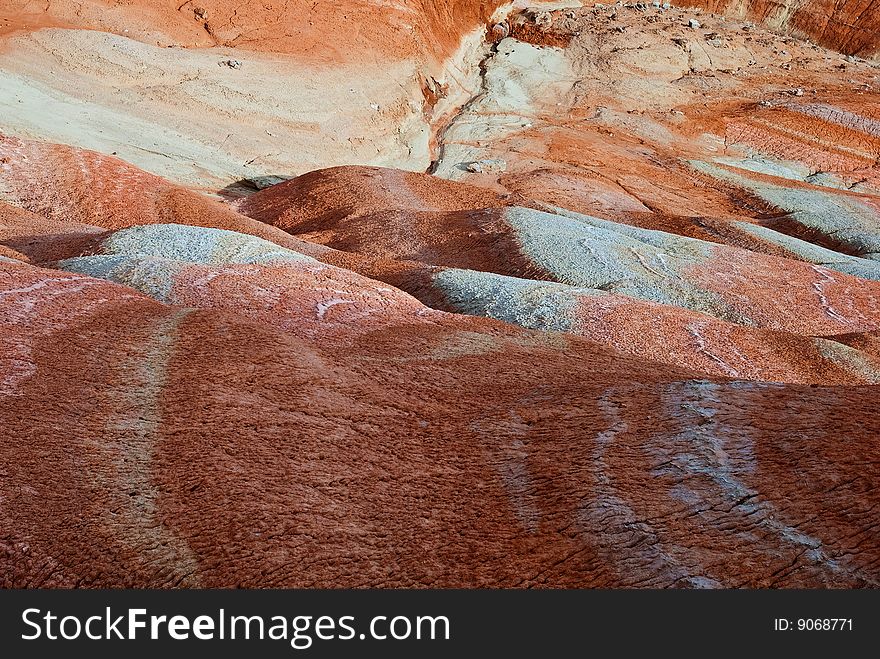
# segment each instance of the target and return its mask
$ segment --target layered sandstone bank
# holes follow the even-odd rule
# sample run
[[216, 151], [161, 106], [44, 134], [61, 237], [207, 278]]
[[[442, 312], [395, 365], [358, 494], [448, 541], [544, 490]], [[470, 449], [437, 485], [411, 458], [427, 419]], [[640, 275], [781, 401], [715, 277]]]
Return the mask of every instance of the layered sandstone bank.
[[741, 19], [750, 18], [761, 22], [770, 28], [812, 40], [824, 46], [847, 54], [868, 57], [876, 57], [880, 51], [880, 3], [874, 0], [680, 0], [674, 4], [683, 7], [695, 7]]

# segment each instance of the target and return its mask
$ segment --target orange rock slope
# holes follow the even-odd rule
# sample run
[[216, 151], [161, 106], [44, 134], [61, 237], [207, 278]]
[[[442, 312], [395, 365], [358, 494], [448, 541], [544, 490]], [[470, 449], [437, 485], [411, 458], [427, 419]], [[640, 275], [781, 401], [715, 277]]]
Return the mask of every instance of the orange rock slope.
[[[0, 11], [0, 82], [11, 92], [0, 99], [0, 583], [9, 587], [880, 587], [880, 431], [873, 412], [880, 400], [880, 126], [875, 13], [870, 2], [690, 3], [725, 15], [651, 4], [419, 2], [267, 3], [88, 2], [14, 3]], [[386, 67], [382, 88], [347, 76]], [[267, 156], [242, 164], [243, 154], [256, 147]], [[394, 101], [363, 95], [394, 87]], [[156, 45], [188, 47], [170, 56]]]
[[361, 58], [365, 55], [398, 58], [428, 53], [442, 59], [456, 49], [461, 34], [486, 22], [503, 0], [404, 0], [392, 3], [375, 0], [347, 0], [341, 3], [324, 3], [311, 0], [274, 0], [267, 2], [242, 3], [231, 0], [137, 0], [125, 2], [114, 0], [54, 0], [46, 5], [29, 0], [6, 0], [0, 23], [0, 30], [7, 32], [53, 26], [104, 30], [146, 41], [194, 47], [226, 46], [342, 61]]
[[880, 3], [874, 0], [784, 0], [680, 0], [675, 5], [686, 7], [697, 7], [742, 18], [749, 17], [786, 32], [811, 39], [824, 46], [849, 54], [866, 56], [875, 55], [880, 51]]

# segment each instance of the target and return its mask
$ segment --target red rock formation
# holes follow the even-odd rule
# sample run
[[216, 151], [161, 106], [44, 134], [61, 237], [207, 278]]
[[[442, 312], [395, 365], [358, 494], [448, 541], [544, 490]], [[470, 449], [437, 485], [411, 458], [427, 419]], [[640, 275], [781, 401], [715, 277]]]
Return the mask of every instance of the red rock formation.
[[[366, 334], [339, 353], [225, 312], [188, 310], [160, 305], [112, 284], [25, 266], [1, 266], [7, 340], [26, 351], [30, 372], [3, 370], [2, 495], [17, 505], [4, 509], [2, 573], [7, 586], [671, 586], [876, 586], [877, 549], [869, 530], [875, 522], [876, 446], [871, 418], [876, 388], [822, 389], [689, 380], [687, 373], [640, 364], [573, 339], [563, 342], [466, 319], [442, 327], [402, 326]], [[9, 318], [28, 309], [28, 326]], [[58, 419], [77, 419], [59, 434]], [[824, 430], [832, 426], [839, 441], [829, 442]]]
[[12, 5], [4, 7], [0, 33], [49, 26], [80, 27], [114, 32], [148, 41], [203, 47], [218, 45], [295, 54], [301, 57], [326, 61], [350, 61], [369, 56], [375, 58], [403, 58], [428, 54], [439, 59], [449, 56], [458, 46], [461, 35], [484, 24], [503, 0], [404, 0], [398, 3], [378, 5], [368, 0], [347, 0], [327, 8], [308, 0], [279, 0], [272, 2], [242, 4], [229, 0], [190, 0], [182, 4], [176, 0], [143, 0], [122, 4], [108, 0], [57, 0], [45, 6], [37, 6], [28, 0], [7, 0]]
[[13, 250], [25, 258], [36, 263], [53, 261], [87, 252], [105, 232], [101, 228], [72, 221], [53, 220], [0, 201], [0, 240], [6, 249]]
[[[686, 10], [606, 6], [515, 14], [480, 44], [478, 32], [501, 2], [343, 1], [331, 10], [298, 0], [238, 5], [225, 0], [29, 3], [11, 0], [1, 12], [0, 79], [0, 241], [0, 587], [880, 587], [880, 450], [876, 417], [880, 377], [880, 118], [873, 65], [741, 22], [737, 7], [775, 29], [865, 57], [877, 52], [877, 10], [868, 0], [796, 3], [691, 1], [728, 19]], [[429, 174], [374, 167], [384, 147], [433, 162]], [[325, 146], [332, 166], [253, 193], [234, 181], [253, 175], [253, 186], [293, 175]], [[297, 88], [266, 95], [275, 64], [309, 72]], [[47, 25], [110, 31], [151, 45], [64, 29], [23, 35]], [[166, 159], [176, 183], [134, 167], [138, 151], [155, 172]], [[356, 86], [349, 81], [366, 70], [388, 79], [387, 86]], [[285, 112], [250, 115], [255, 104], [285, 102]], [[113, 69], [112, 92], [88, 84]], [[156, 44], [207, 48], [201, 54], [155, 48]], [[278, 145], [269, 170], [253, 164]], [[94, 58], [71, 58], [96, 43]], [[87, 144], [103, 153], [53, 143]]]
[[[261, 237], [283, 246], [309, 254], [322, 251], [320, 247], [294, 239], [282, 231], [234, 212], [222, 203], [142, 171], [114, 157], [61, 145], [21, 140], [0, 135], [0, 157], [15, 162], [17, 166], [0, 169], [0, 180], [6, 189], [6, 199], [45, 219], [36, 221], [39, 235], [53, 231], [52, 226], [65, 225], [68, 232], [76, 225], [115, 229], [145, 224], [175, 223], [226, 229]], [[49, 260], [77, 255], [74, 248], [44, 259]]]
[[[445, 212], [399, 210], [413, 198], [409, 187], [392, 191], [385, 185], [377, 184], [387, 197], [368, 200], [375, 205], [373, 214], [352, 206], [332, 207], [334, 201], [314, 192], [306, 181], [294, 180], [251, 196], [242, 209], [266, 221], [274, 218], [291, 233], [338, 250], [362, 253], [373, 259], [420, 262], [429, 265], [471, 269], [517, 277], [552, 280], [579, 285], [579, 276], [551, 270], [511, 223], [509, 210], [500, 208]], [[667, 256], [674, 260], [678, 249], [710, 250], [703, 256], [687, 255], [689, 265], [674, 276], [694, 281], [697, 286], [714, 293], [754, 325], [816, 336], [837, 333], [843, 316], [850, 317], [859, 329], [872, 329], [880, 319], [875, 313], [875, 300], [880, 294], [880, 285], [826, 270], [814, 265], [699, 241], [687, 241], [665, 247]], [[619, 231], [597, 241], [597, 245], [614, 245], [615, 237], [633, 233], [625, 227], [600, 222], [597, 227], [610, 227]], [[535, 222], [565, 223], [565, 217], [531, 213]], [[662, 276], [643, 260], [652, 256], [642, 256], [638, 266], [653, 276]], [[322, 179], [331, 187], [341, 171], [328, 171]], [[588, 256], [578, 268], [588, 274], [593, 266]], [[635, 235], [648, 240], [655, 234], [636, 231]], [[655, 268], [669, 267], [661, 256]], [[461, 194], [470, 193], [468, 186], [462, 186]], [[316, 208], [317, 199], [325, 203]]]
[[741, 18], [746, 17], [762, 22], [774, 28], [810, 39], [824, 46], [848, 54], [867, 56], [876, 55], [880, 49], [880, 4], [875, 0], [747, 0], [678, 0], [676, 6], [704, 8], [715, 13], [727, 13]]
[[[191, 0], [183, 4], [162, 0], [142, 0], [122, 5], [105, 0], [88, 0], [84, 2], [56, 1], [44, 7], [25, 0], [11, 0], [0, 22], [2, 32], [48, 26], [86, 27], [123, 33], [122, 24], [137, 25], [137, 35], [147, 40], [159, 35], [174, 43], [196, 46], [224, 45], [336, 59], [352, 59], [367, 51], [404, 57], [426, 52], [441, 58], [453, 53], [461, 35], [487, 22], [494, 9], [505, 4], [502, 0], [479, 2], [472, 0], [407, 0], [378, 14], [375, 5], [367, 0], [349, 0], [331, 11], [323, 10], [304, 0], [289, 0], [242, 6], [228, 0]], [[880, 46], [880, 7], [875, 0], [745, 0], [680, 0], [675, 6], [699, 8], [759, 21], [848, 54], [867, 56], [876, 54]], [[410, 25], [410, 29], [393, 29], [397, 22]], [[526, 36], [524, 27], [518, 36]]]
[[486, 189], [445, 180], [427, 174], [372, 167], [340, 167], [312, 172], [261, 191], [243, 199], [236, 205], [242, 213], [267, 224], [295, 232], [307, 231], [309, 226], [328, 227], [340, 220], [383, 212], [406, 211], [459, 211], [506, 205], [512, 201], [510, 194], [498, 194]]

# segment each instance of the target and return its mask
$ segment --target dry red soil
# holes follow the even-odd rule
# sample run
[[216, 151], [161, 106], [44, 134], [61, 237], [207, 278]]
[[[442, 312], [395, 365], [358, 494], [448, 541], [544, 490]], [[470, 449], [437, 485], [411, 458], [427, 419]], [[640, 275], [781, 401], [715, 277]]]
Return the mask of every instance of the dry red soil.
[[0, 587], [543, 587], [879, 587], [880, 577], [880, 254], [880, 5], [872, 0], [751, 2], [685, 0], [668, 9], [648, 3], [424, 1], [261, 2], [133, 0], [11, 1], [0, 7]]

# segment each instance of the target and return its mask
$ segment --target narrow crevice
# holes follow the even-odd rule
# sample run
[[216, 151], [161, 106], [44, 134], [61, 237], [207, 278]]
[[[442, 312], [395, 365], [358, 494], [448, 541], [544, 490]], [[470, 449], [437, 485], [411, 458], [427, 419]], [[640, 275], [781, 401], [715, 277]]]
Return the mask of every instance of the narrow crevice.
[[435, 174], [443, 162], [448, 133], [462, 115], [466, 113], [480, 100], [487, 94], [486, 77], [489, 61], [497, 54], [498, 42], [488, 42], [488, 48], [478, 65], [479, 75], [478, 79], [479, 83], [476, 91], [456, 109], [449, 113], [447, 118], [435, 132], [433, 155], [430, 165], [426, 171], [430, 174]]

